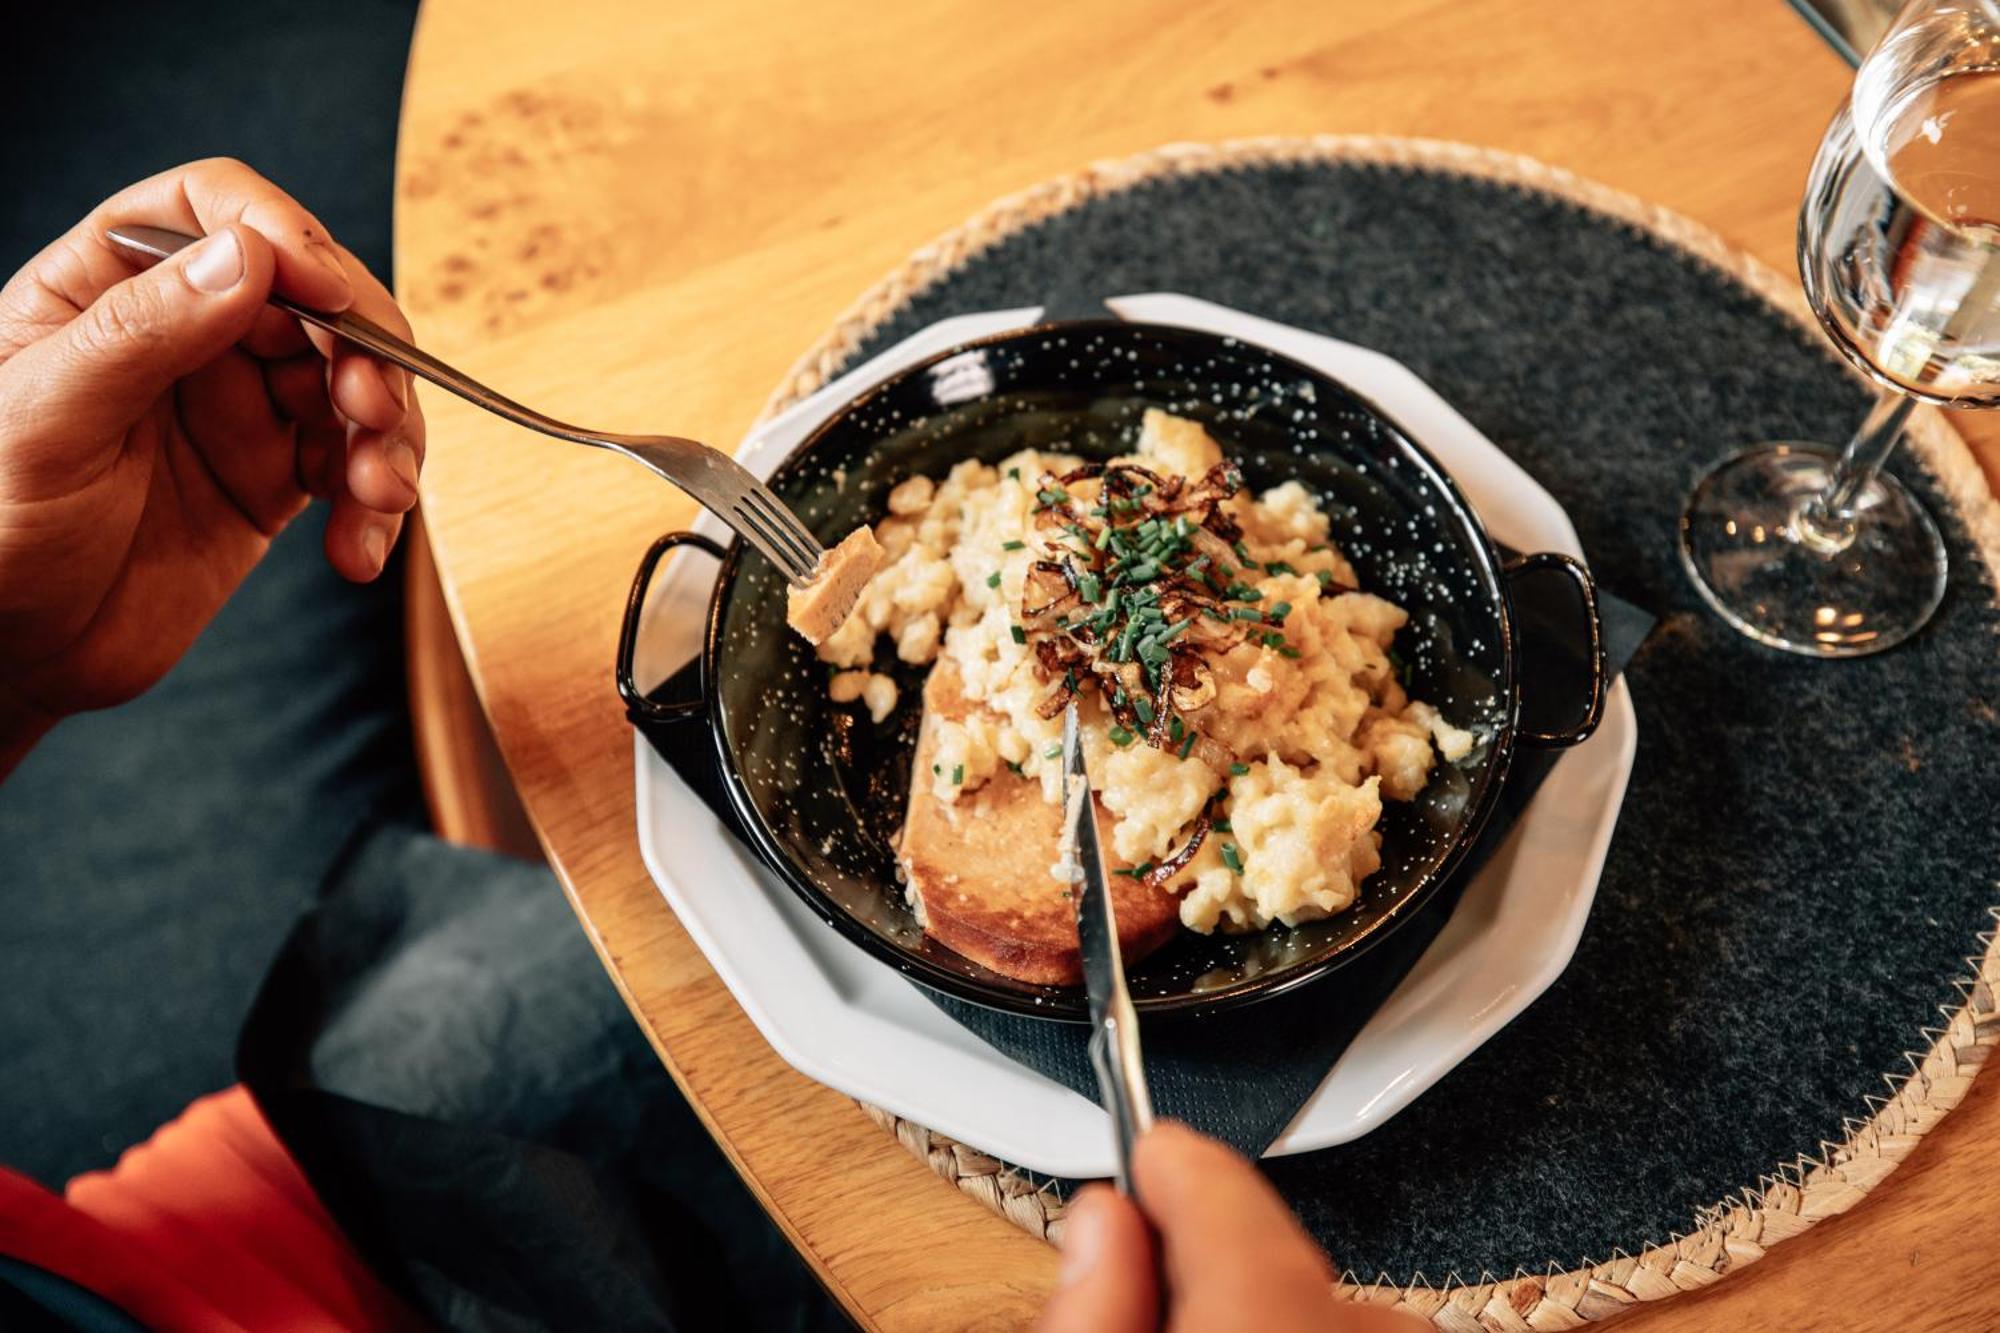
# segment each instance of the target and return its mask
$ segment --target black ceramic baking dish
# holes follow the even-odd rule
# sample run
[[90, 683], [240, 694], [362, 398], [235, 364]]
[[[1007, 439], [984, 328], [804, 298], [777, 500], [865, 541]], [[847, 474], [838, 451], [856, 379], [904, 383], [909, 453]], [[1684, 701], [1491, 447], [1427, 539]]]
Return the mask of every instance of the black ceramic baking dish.
[[[1206, 332], [1109, 320], [1047, 324], [966, 344], [931, 357], [858, 397], [818, 428], [774, 471], [769, 485], [827, 545], [886, 514], [887, 491], [911, 474], [939, 476], [965, 457], [991, 462], [1030, 445], [1101, 458], [1128, 450], [1147, 406], [1199, 419], [1239, 464], [1251, 491], [1299, 479], [1332, 515], [1333, 540], [1355, 566], [1364, 587], [1402, 605], [1412, 617], [1396, 642], [1406, 688], [1485, 739], [1463, 762], [1441, 765], [1415, 802], [1385, 802], [1383, 863], [1351, 910], [1325, 921], [1237, 936], [1186, 933], [1129, 969], [1129, 987], [1141, 1012], [1209, 1012], [1285, 992], [1330, 974], [1416, 914], [1466, 855], [1492, 812], [1516, 745], [1571, 746], [1591, 734], [1603, 709], [1604, 673], [1594, 585], [1582, 565], [1554, 553], [1503, 558], [1448, 475], [1382, 411], [1331, 377], [1261, 348]], [[827, 669], [786, 625], [783, 580], [757, 551], [674, 532], [647, 551], [631, 590], [617, 658], [617, 683], [633, 722], [646, 729], [705, 725], [727, 796], [760, 857], [830, 926], [920, 983], [976, 1004], [1040, 1018], [1085, 1019], [1081, 988], [1026, 984], [991, 972], [923, 936], [897, 882], [892, 844], [906, 801], [924, 671], [881, 651], [877, 664], [902, 686], [899, 710], [883, 724], [827, 699]], [[673, 700], [640, 692], [632, 677], [632, 656], [646, 589], [663, 554], [690, 545], [721, 559], [699, 664], [700, 698]], [[1577, 588], [1576, 652], [1584, 662], [1572, 724], [1544, 732], [1525, 730], [1512, 582], [1537, 570], [1567, 575]]]

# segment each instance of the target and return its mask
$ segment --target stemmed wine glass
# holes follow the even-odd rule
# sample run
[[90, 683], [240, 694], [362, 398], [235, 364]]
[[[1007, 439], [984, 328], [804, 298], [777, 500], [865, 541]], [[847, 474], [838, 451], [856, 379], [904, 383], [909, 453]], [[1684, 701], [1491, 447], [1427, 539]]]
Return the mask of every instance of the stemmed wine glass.
[[1883, 468], [1917, 402], [1963, 407], [2000, 406], [2000, 0], [1913, 0], [1858, 70], [1852, 94], [1827, 129], [1810, 172], [1798, 230], [1798, 260], [1808, 301], [1837, 349], [1886, 390], [1843, 451], [1801, 441], [1762, 445], [1722, 463], [1697, 484], [1680, 524], [1681, 559], [1705, 599], [1737, 629], [1773, 647], [1824, 658], [1857, 656], [1889, 648], [1923, 627], [1942, 600], [1948, 559], [1936, 526], [1917, 497]]

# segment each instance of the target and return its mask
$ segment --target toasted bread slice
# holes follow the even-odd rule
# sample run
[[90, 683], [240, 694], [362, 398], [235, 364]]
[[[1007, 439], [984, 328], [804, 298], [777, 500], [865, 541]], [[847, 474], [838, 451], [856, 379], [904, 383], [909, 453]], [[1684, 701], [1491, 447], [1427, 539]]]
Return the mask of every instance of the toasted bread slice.
[[[941, 659], [929, 675], [924, 692], [925, 720], [918, 744], [909, 808], [898, 850], [906, 884], [926, 932], [951, 949], [1000, 974], [1034, 984], [1077, 984], [1083, 977], [1072, 899], [1050, 870], [1058, 859], [1061, 825], [1059, 807], [1044, 800], [1039, 782], [1004, 771], [949, 805], [933, 796], [929, 774], [939, 718], [963, 719], [978, 707], [963, 696], [957, 671], [948, 659]], [[1131, 964], [1173, 936], [1178, 920], [1178, 899], [1131, 877], [1113, 874], [1110, 887], [1124, 961]]]

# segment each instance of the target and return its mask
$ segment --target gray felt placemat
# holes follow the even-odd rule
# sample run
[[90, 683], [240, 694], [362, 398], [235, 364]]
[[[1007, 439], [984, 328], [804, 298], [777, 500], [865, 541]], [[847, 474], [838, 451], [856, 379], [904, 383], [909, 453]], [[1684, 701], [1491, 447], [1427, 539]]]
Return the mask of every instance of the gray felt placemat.
[[[1589, 925], [1572, 965], [1550, 992], [1391, 1123], [1353, 1145], [1268, 1163], [1271, 1176], [1315, 1233], [1353, 1273], [1390, 1275], [1409, 1303], [1441, 1318], [1494, 1298], [1590, 1319], [1725, 1272], [1879, 1180], [1933, 1113], [1949, 1108], [1992, 1035], [1985, 987], [1968, 1010], [1964, 980], [1992, 963], [1985, 951], [2000, 848], [2000, 699], [1990, 517], [1976, 469], [1955, 438], [1927, 423], [1924, 453], [1944, 481], [1906, 455], [1892, 465], [1933, 507], [1952, 551], [1951, 587], [1935, 623], [1912, 643], [1880, 657], [1831, 664], [1778, 655], [1734, 635], [1704, 610], [1675, 562], [1674, 523], [1693, 479], [1726, 453], [1769, 438], [1844, 439], [1869, 397], [1810, 331], [1773, 303], [1784, 285], [1691, 224], [1521, 159], [1410, 140], [1319, 140], [1168, 150], [1050, 184], [1001, 204], [925, 251], [860, 303], [778, 394], [781, 403], [926, 324], [954, 313], [1040, 303], [1048, 291], [1179, 291], [1379, 349], [1409, 365], [1539, 480], [1568, 509], [1600, 581], [1661, 615], [1662, 624], [1627, 670], [1641, 726], [1637, 763]], [[903, 1138], [1024, 1226], [1053, 1229], [1060, 1214], [1036, 1181], [901, 1123]], [[1454, 1288], [1440, 1279], [1592, 1265], [1566, 1278]]]

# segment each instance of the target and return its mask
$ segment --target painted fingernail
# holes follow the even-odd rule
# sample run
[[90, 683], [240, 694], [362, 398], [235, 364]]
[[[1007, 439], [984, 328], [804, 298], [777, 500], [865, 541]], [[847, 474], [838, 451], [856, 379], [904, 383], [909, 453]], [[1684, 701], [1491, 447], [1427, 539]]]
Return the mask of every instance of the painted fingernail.
[[384, 565], [387, 556], [389, 537], [388, 527], [380, 523], [369, 523], [363, 528], [361, 539], [364, 551], [370, 565], [378, 570]]
[[417, 489], [419, 477], [418, 461], [414, 449], [403, 436], [393, 436], [383, 445], [384, 457], [394, 474], [413, 492]]
[[1106, 1232], [1106, 1218], [1098, 1197], [1093, 1193], [1078, 1196], [1064, 1218], [1059, 1282], [1066, 1286], [1078, 1281], [1095, 1266], [1104, 1247]]
[[233, 232], [226, 230], [209, 235], [190, 250], [182, 271], [189, 285], [199, 291], [212, 294], [225, 292], [234, 287], [242, 278], [245, 268], [242, 246]]

